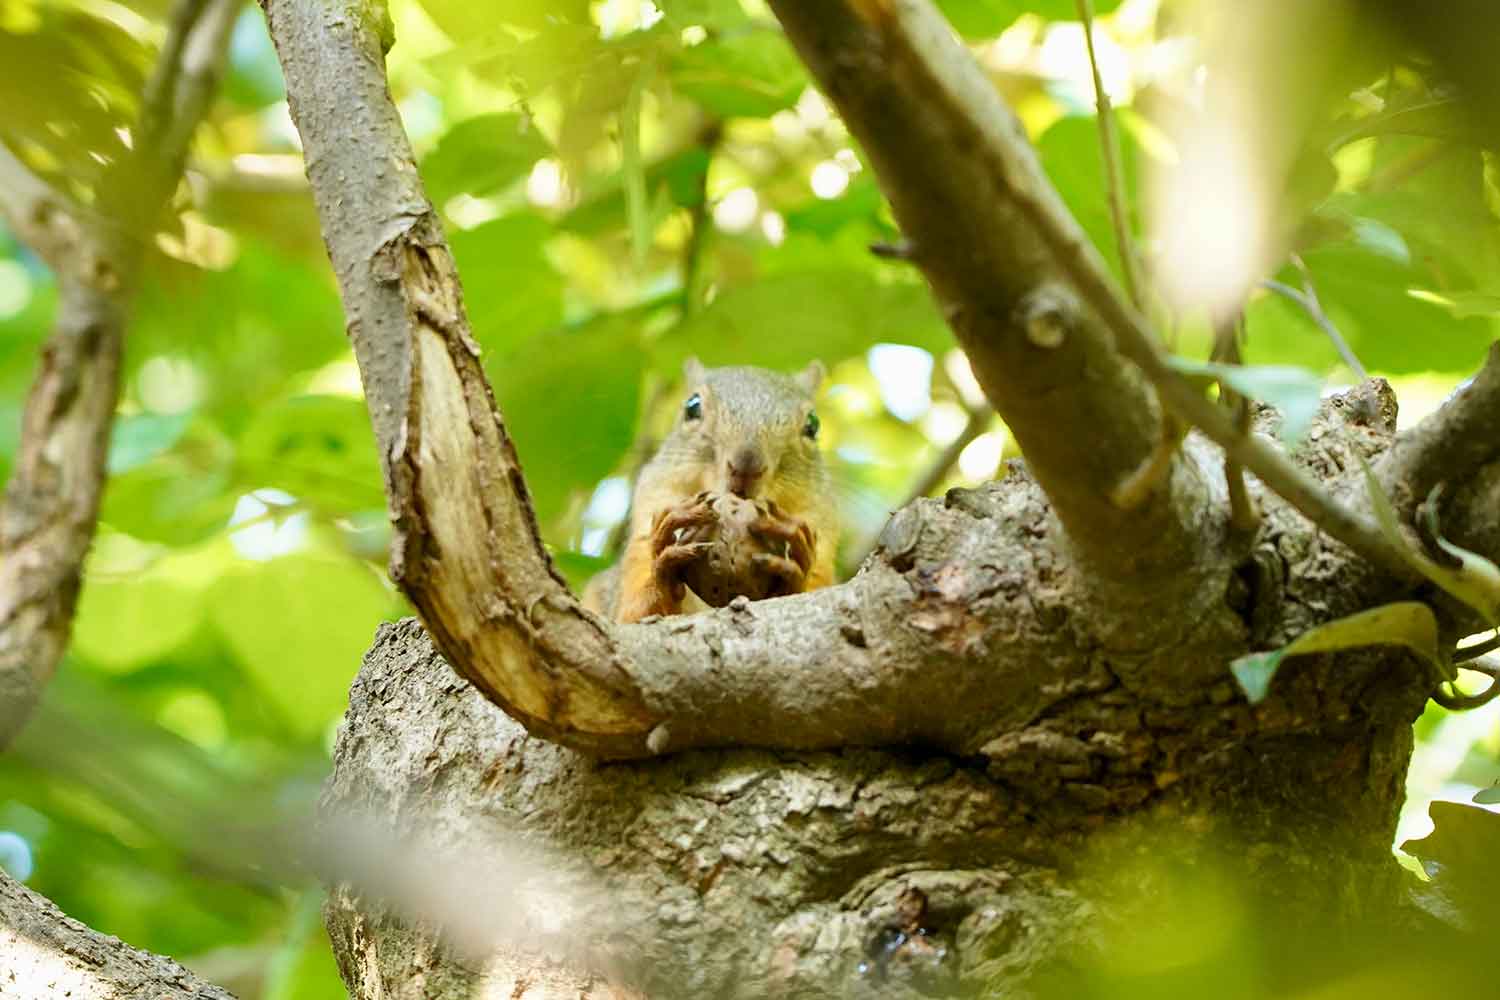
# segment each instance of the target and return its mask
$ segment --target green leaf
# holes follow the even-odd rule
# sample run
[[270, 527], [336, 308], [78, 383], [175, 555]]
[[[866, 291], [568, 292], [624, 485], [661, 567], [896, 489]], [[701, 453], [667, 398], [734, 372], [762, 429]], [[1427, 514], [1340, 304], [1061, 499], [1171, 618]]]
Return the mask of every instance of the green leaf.
[[263, 408], [244, 431], [239, 445], [242, 474], [251, 488], [274, 487], [301, 499], [337, 512], [382, 506], [384, 495], [373, 433], [363, 401], [343, 396], [311, 395], [295, 397]]
[[1393, 228], [1373, 219], [1360, 218], [1352, 220], [1352, 230], [1355, 243], [1370, 252], [1396, 262], [1404, 264], [1411, 262], [1411, 253], [1403, 237]]
[[142, 540], [180, 546], [203, 541], [224, 528], [234, 506], [233, 473], [234, 451], [232, 445], [216, 427], [201, 418], [188, 425], [170, 449], [108, 479], [100, 515], [100, 521]]
[[683, 358], [694, 353], [708, 365], [753, 364], [784, 371], [796, 370], [815, 357], [830, 363], [858, 353], [874, 342], [903, 343], [939, 352], [952, 346], [952, 339], [924, 286], [906, 282], [881, 283], [868, 270], [831, 270], [791, 271], [727, 291], [659, 342], [658, 369], [674, 375]]
[[1443, 307], [1453, 316], [1458, 319], [1465, 319], [1473, 317], [1493, 317], [1500, 316], [1500, 293], [1481, 291], [1446, 291], [1440, 292], [1424, 289], [1410, 289], [1408, 293], [1411, 297]]
[[1233, 661], [1231, 670], [1250, 703], [1257, 704], [1265, 698], [1271, 681], [1281, 662], [1287, 657], [1377, 645], [1400, 645], [1409, 648], [1448, 680], [1454, 676], [1453, 669], [1439, 645], [1436, 619], [1429, 607], [1421, 602], [1394, 602], [1334, 620], [1308, 630], [1281, 650], [1248, 654]]
[[1500, 815], [1474, 806], [1434, 800], [1428, 809], [1435, 828], [1427, 837], [1402, 842], [1401, 850], [1420, 859], [1430, 881], [1417, 890], [1418, 901], [1443, 919], [1456, 919], [1467, 930], [1486, 932], [1500, 919], [1500, 879], [1496, 876], [1495, 853], [1500, 841]]
[[173, 414], [137, 414], [117, 419], [112, 432], [108, 460], [108, 473], [115, 475], [134, 469], [171, 448], [181, 437], [191, 421], [191, 413], [184, 412]]
[[661, 0], [657, 4], [668, 23], [680, 28], [691, 25], [699, 25], [717, 32], [741, 28], [748, 24], [751, 20], [738, 0]]
[[372, 571], [359, 562], [310, 553], [285, 556], [261, 563], [243, 565], [226, 574], [210, 592], [210, 618], [259, 689], [297, 730], [310, 737], [320, 735], [330, 720], [338, 717], [346, 701], [349, 686], [379, 622], [392, 615], [395, 600]]
[[[937, 0], [937, 5], [959, 34], [970, 39], [992, 38], [998, 35], [1021, 15], [1031, 13], [1049, 20], [1078, 20], [1076, 0]], [[1123, 0], [1096, 0], [1092, 7], [1095, 16], [1111, 13]]]
[[1238, 658], [1231, 663], [1231, 670], [1250, 704], [1257, 704], [1265, 698], [1268, 692], [1270, 683], [1285, 654], [1281, 650], [1250, 654]]
[[1482, 789], [1473, 796], [1472, 801], [1479, 804], [1500, 804], [1500, 782], [1497, 783], [1488, 788]]
[[575, 328], [541, 334], [508, 353], [487, 359], [487, 369], [522, 463], [540, 522], [548, 526], [565, 511], [572, 496], [588, 490], [617, 467], [633, 441], [645, 358], [637, 324], [629, 317], [607, 317]]
[[421, 172], [431, 198], [439, 205], [460, 192], [482, 197], [504, 188], [527, 174], [538, 160], [550, 154], [551, 148], [528, 116], [512, 112], [501, 112], [482, 115], [459, 122], [447, 131], [436, 146], [421, 162]]
[[422, 0], [422, 7], [445, 34], [455, 41], [462, 41], [482, 33], [493, 32], [502, 24], [533, 30], [541, 29], [560, 20], [586, 24], [589, 19], [587, 0], [496, 0], [483, 4], [476, 4], [463, 0]]
[[778, 111], [793, 106], [809, 81], [801, 63], [780, 31], [755, 29], [714, 39], [678, 51], [671, 63], [670, 74], [674, 89], [718, 117], [768, 117]]
[[1277, 407], [1283, 418], [1281, 437], [1288, 442], [1297, 442], [1305, 432], [1316, 414], [1322, 398], [1322, 379], [1304, 368], [1282, 365], [1240, 366], [1198, 361], [1173, 355], [1169, 360], [1170, 366], [1184, 375], [1211, 377], [1243, 395]]
[[[1109, 202], [1108, 186], [1096, 119], [1092, 116], [1072, 115], [1056, 121], [1037, 139], [1037, 149], [1043, 168], [1070, 210], [1083, 228], [1118, 280], [1122, 273]], [[1118, 130], [1127, 217], [1133, 234], [1139, 242], [1140, 234], [1137, 212], [1140, 170], [1147, 164], [1147, 155], [1137, 141], [1135, 129], [1123, 127]], [[1127, 119], [1122, 115], [1120, 124], [1125, 125]]]
[[531, 337], [562, 322], [564, 313], [564, 281], [547, 256], [546, 246], [553, 233], [552, 225], [533, 213], [514, 213], [450, 235], [450, 244], [463, 281], [466, 308], [474, 334], [488, 350], [510, 349]]
[[75, 651], [93, 664], [111, 672], [129, 672], [146, 667], [184, 645], [197, 631], [205, 613], [205, 594], [224, 566], [222, 555], [210, 550], [164, 556], [135, 571], [95, 571], [91, 562], [80, 599], [72, 636]]
[[1500, 568], [1483, 556], [1452, 544], [1439, 536], [1435, 539], [1445, 552], [1457, 559], [1460, 565], [1455, 569], [1439, 564], [1411, 546], [1401, 532], [1397, 515], [1368, 462], [1356, 452], [1364, 474], [1367, 495], [1381, 532], [1399, 551], [1411, 567], [1448, 593], [1477, 611], [1490, 626], [1500, 625]]

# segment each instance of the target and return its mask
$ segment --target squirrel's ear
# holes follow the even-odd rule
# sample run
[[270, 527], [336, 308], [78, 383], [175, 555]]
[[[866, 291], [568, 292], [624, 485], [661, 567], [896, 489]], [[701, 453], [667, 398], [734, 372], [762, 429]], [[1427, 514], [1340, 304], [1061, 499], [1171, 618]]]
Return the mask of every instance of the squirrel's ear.
[[795, 376], [796, 382], [811, 395], [816, 394], [826, 374], [826, 369], [820, 361], [814, 360]]
[[704, 382], [706, 373], [704, 367], [697, 357], [691, 356], [684, 361], [683, 373], [686, 384], [691, 387], [700, 385]]

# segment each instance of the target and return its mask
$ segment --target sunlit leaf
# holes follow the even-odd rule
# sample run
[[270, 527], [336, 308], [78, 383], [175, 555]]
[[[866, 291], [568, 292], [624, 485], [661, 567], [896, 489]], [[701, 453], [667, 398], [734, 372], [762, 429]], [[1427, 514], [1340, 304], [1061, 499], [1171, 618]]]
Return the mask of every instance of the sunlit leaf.
[[[937, 0], [937, 5], [959, 33], [967, 38], [989, 38], [998, 35], [1021, 15], [1029, 13], [1051, 20], [1076, 20], [1078, 16], [1075, 0]], [[1123, 0], [1095, 0], [1091, 7], [1096, 16], [1111, 13]]]
[[1281, 662], [1287, 657], [1377, 645], [1401, 645], [1411, 650], [1447, 679], [1453, 679], [1453, 669], [1439, 645], [1436, 619], [1428, 606], [1419, 602], [1396, 602], [1343, 617], [1308, 630], [1292, 642], [1277, 651], [1254, 653], [1236, 659], [1230, 667], [1247, 699], [1254, 705], [1262, 701]]

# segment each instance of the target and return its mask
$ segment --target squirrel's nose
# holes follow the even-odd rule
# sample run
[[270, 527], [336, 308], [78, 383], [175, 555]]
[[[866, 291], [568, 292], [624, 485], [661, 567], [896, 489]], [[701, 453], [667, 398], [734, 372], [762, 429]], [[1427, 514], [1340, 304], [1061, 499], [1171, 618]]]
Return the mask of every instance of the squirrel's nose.
[[766, 472], [766, 463], [764, 457], [759, 450], [751, 446], [740, 447], [729, 459], [727, 470], [728, 489], [731, 493], [747, 499], [752, 498], [756, 486]]

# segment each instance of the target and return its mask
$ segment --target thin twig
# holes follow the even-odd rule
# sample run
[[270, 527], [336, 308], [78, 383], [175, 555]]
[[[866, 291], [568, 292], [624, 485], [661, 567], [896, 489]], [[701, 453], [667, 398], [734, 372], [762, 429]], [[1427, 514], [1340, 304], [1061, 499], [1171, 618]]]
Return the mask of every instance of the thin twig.
[[1122, 268], [1125, 290], [1131, 302], [1138, 310], [1143, 309], [1143, 290], [1138, 256], [1130, 233], [1125, 198], [1125, 185], [1119, 139], [1111, 102], [1105, 89], [1098, 63], [1093, 34], [1094, 25], [1092, 0], [1076, 0], [1077, 11], [1083, 25], [1096, 99], [1096, 116], [1105, 168], [1111, 217]]
[[1444, 708], [1454, 711], [1472, 710], [1487, 704], [1500, 695], [1500, 668], [1474, 660], [1465, 664], [1463, 669], [1483, 674], [1490, 678], [1490, 683], [1480, 692], [1470, 695], [1461, 694], [1450, 683], [1446, 692], [1441, 685], [1431, 693], [1432, 700]]
[[1463, 664], [1483, 656], [1500, 648], [1500, 632], [1489, 638], [1468, 647], [1459, 647], [1454, 650], [1452, 659], [1455, 664]]
[[[1259, 524], [1260, 518], [1246, 487], [1243, 465], [1226, 455], [1225, 460], [1226, 486], [1230, 503], [1230, 527], [1244, 536], [1254, 532]], [[1229, 317], [1216, 323], [1213, 359], [1221, 363], [1239, 365], [1242, 360], [1240, 346], [1243, 327], [1243, 310], [1237, 310]], [[1248, 399], [1221, 381], [1219, 386], [1220, 402], [1232, 415], [1241, 433], [1248, 434], [1250, 427], [1250, 408]]]
[[708, 204], [708, 176], [714, 153], [722, 137], [723, 123], [714, 119], [708, 123], [700, 133], [699, 146], [709, 155], [698, 184], [697, 199], [690, 212], [690, 232], [684, 251], [682, 269], [682, 313], [684, 318], [694, 315], [701, 306], [701, 296], [697, 293], [703, 257], [711, 228]]
[[1326, 313], [1317, 294], [1310, 272], [1298, 254], [1292, 254], [1291, 259], [1302, 277], [1303, 287], [1301, 292], [1275, 279], [1267, 279], [1262, 282], [1263, 287], [1293, 302], [1309, 315], [1331, 341], [1348, 368], [1362, 381], [1368, 378], [1368, 373], [1336, 326]]
[[[906, 496], [893, 510], [901, 510], [917, 500], [930, 494], [947, 476], [966, 448], [986, 431], [995, 415], [994, 410], [987, 405], [967, 408], [969, 418], [957, 437], [947, 444], [941, 452], [913, 483]], [[880, 531], [862, 543], [857, 551], [857, 557], [850, 564], [856, 566], [862, 565], [877, 545]]]

